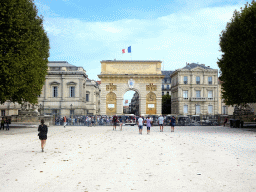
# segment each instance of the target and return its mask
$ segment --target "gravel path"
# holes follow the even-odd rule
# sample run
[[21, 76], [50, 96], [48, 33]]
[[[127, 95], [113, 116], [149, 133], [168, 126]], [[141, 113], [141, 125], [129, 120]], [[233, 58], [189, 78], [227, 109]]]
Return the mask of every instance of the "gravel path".
[[139, 135], [137, 126], [124, 126], [123, 131], [113, 131], [111, 127], [69, 127], [51, 126], [49, 130], [45, 151], [41, 153], [40, 142], [37, 136], [37, 128], [23, 128], [0, 131], [0, 191], [34, 192], [41, 191], [53, 192], [72, 191], [111, 191], [115, 192], [124, 191], [155, 191], [163, 192], [167, 191], [202, 192], [214, 192], [225, 191], [229, 192], [256, 191], [256, 132], [243, 129], [235, 129], [220, 127], [176, 127], [174, 132], [170, 132], [170, 127], [164, 127], [164, 132], [159, 132], [159, 127], [153, 127], [149, 136], [144, 126], [143, 135]]

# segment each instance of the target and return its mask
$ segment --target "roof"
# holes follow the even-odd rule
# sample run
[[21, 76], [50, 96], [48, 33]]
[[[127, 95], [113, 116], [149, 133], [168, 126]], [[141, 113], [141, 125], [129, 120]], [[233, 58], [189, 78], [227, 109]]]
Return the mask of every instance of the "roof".
[[206, 69], [213, 69], [208, 66], [206, 66], [203, 64], [189, 63], [191, 64], [188, 64], [184, 67], [181, 69], [189, 69], [190, 70], [194, 68], [199, 67]]
[[170, 76], [174, 71], [160, 71], [163, 73], [161, 74], [165, 76], [165, 78], [169, 78]]
[[77, 67], [77, 66], [70, 64], [66, 61], [49, 61], [48, 63], [48, 67]]
[[102, 60], [102, 62], [161, 62], [163, 61], [157, 60]]

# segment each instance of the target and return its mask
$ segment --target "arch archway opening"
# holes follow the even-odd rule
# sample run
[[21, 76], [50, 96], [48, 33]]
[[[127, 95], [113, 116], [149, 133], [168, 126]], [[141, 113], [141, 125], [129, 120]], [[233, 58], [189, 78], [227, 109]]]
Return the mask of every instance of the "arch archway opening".
[[140, 112], [139, 105], [140, 107], [139, 94], [137, 91], [133, 90], [129, 90], [124, 94], [123, 99], [123, 114], [133, 114], [137, 116], [138, 116]]

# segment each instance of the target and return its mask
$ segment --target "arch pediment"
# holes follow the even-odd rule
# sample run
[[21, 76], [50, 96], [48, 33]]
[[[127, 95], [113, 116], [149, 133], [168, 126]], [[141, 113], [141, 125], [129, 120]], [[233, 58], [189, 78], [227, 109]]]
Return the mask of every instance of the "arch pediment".
[[78, 83], [76, 83], [72, 81], [71, 81], [66, 84], [68, 85], [74, 85], [74, 86]]
[[52, 81], [54, 82], [50, 82], [50, 85], [60, 85], [60, 83], [56, 81]]

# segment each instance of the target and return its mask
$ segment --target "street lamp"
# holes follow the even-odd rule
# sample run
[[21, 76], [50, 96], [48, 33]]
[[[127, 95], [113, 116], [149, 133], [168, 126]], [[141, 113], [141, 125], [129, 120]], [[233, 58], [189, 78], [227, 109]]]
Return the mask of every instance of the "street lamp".
[[[72, 107], [73, 105], [71, 103], [70, 107], [71, 105], [71, 110], [70, 115], [73, 115], [72, 111]], [[71, 117], [72, 119], [72, 116]]]
[[71, 123], [72, 125], [73, 114], [72, 107], [73, 105], [72, 104], [70, 105], [71, 107], [70, 115], [71, 119]]
[[42, 104], [39, 105], [40, 112], [40, 116], [42, 116]]

